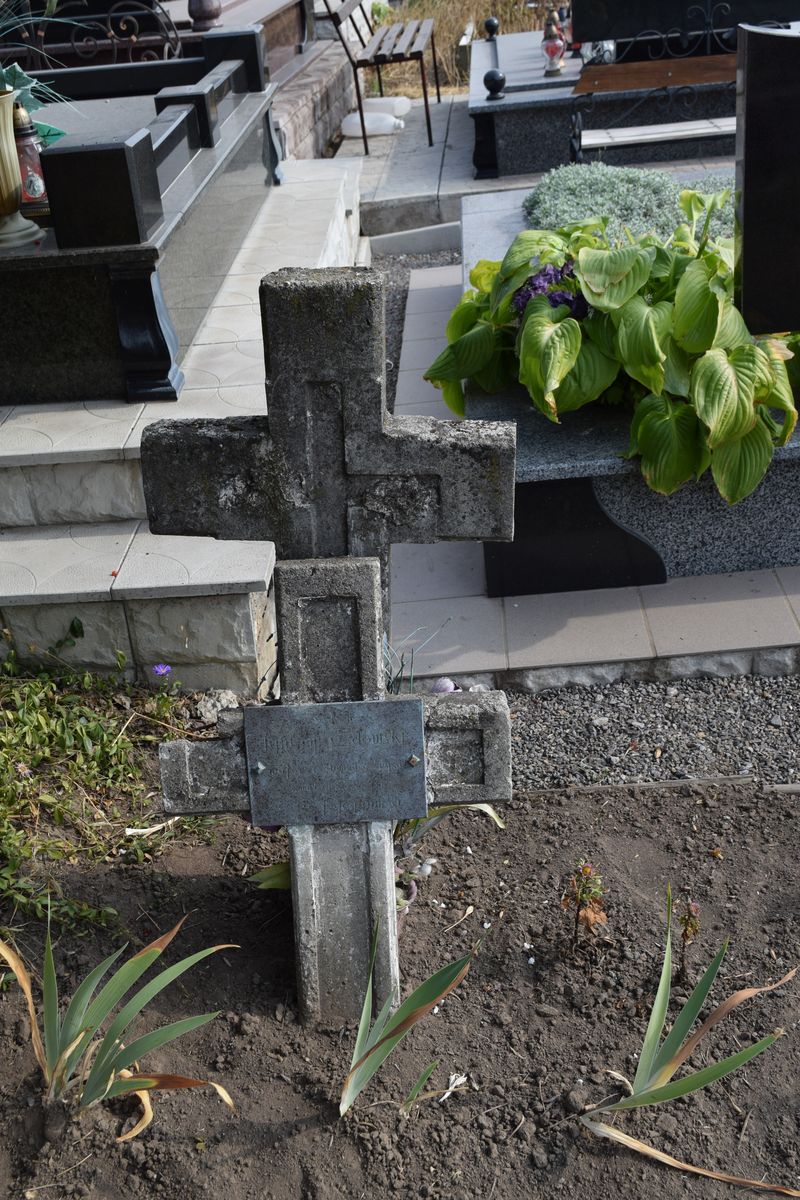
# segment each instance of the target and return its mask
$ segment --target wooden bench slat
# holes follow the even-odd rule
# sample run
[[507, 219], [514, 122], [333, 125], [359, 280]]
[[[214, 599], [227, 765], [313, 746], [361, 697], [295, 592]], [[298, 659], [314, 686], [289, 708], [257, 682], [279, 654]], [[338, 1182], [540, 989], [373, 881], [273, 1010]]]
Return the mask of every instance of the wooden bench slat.
[[363, 2], [363, 0], [347, 0], [335, 9], [326, 1], [326, 7], [330, 17], [337, 29], [342, 25]]
[[396, 23], [384, 31], [386, 35], [383, 40], [378, 51], [374, 54], [374, 62], [377, 64], [383, 64], [391, 61], [394, 48], [398, 38], [401, 34], [403, 30], [403, 23]]
[[736, 117], [727, 117], [704, 120], [677, 122], [672, 124], [622, 127], [612, 129], [590, 130], [582, 130], [581, 145], [584, 150], [608, 147], [679, 140], [688, 140], [700, 137], [730, 136], [736, 132]]
[[583, 70], [574, 88], [574, 94], [604, 93], [637, 89], [648, 90], [661, 87], [711, 83], [723, 83], [736, 81], [737, 55], [732, 53], [693, 58], [607, 64], [603, 65], [587, 65]]
[[382, 28], [375, 33], [365, 47], [357, 52], [356, 57], [356, 62], [358, 66], [369, 66], [373, 64], [375, 56], [388, 29]]
[[415, 19], [407, 22], [402, 35], [394, 49], [392, 57], [393, 61], [402, 61], [407, 55], [409, 47], [418, 29], [419, 21]]
[[433, 19], [425, 19], [421, 24], [417, 36], [411, 49], [408, 54], [408, 58], [417, 58], [421, 57], [426, 49], [434, 28], [434, 23]]

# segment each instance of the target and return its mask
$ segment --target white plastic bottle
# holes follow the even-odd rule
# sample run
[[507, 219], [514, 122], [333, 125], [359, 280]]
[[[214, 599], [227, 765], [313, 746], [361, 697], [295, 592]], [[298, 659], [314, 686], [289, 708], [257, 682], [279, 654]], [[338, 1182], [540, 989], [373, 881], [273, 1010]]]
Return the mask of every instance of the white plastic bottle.
[[[387, 112], [372, 112], [366, 111], [364, 116], [367, 135], [382, 135], [396, 133], [404, 128], [404, 122]], [[357, 138], [362, 136], [361, 124], [358, 112], [352, 112], [345, 117], [342, 123], [342, 133], [344, 137]]]

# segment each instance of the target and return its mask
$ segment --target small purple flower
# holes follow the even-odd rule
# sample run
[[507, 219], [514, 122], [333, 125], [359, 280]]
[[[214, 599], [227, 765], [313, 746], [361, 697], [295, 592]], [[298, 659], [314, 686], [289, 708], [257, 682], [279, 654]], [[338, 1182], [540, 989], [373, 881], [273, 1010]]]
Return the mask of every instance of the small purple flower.
[[456, 692], [462, 690], [449, 677], [441, 677], [435, 680], [431, 688], [431, 693], [436, 694], [444, 694]]
[[561, 269], [561, 279], [571, 278], [574, 277], [574, 261], [567, 259]]
[[158, 663], [153, 666], [152, 670], [155, 675], [159, 677], [167, 677], [171, 672], [171, 666], [164, 663]]
[[573, 296], [570, 292], [559, 290], [548, 293], [547, 299], [553, 308], [564, 305], [572, 309]]

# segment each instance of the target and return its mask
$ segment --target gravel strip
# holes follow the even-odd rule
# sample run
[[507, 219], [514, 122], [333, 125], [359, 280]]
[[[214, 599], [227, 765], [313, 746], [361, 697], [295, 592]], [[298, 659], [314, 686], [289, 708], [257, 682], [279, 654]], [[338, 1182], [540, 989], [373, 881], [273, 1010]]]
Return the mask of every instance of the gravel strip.
[[625, 783], [750, 774], [771, 783], [794, 782], [800, 774], [800, 677], [741, 676], [723, 679], [700, 679], [661, 684], [628, 682], [589, 688], [570, 686], [533, 695], [510, 693], [515, 788], [520, 790], [611, 783]]
[[422, 269], [450, 265], [461, 262], [460, 252], [451, 250], [421, 254], [388, 256], [374, 256], [372, 265], [383, 274], [386, 280], [386, 347], [387, 369], [387, 406], [393, 412], [399, 366], [409, 273], [413, 269]]

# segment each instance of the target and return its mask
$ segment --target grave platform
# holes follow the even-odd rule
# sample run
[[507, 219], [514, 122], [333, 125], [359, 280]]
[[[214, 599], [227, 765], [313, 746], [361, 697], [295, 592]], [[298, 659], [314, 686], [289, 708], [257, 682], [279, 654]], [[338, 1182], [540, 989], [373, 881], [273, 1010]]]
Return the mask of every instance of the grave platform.
[[[657, 154], [663, 162], [686, 157], [686, 143], [677, 136], [677, 122], [735, 115], [735, 84], [723, 82], [703, 83], [673, 87], [635, 87], [625, 90], [582, 94], [577, 88], [583, 59], [566, 56], [561, 76], [545, 79], [540, 32], [501, 35], [493, 40], [473, 41], [470, 73], [469, 114], [475, 125], [473, 161], [478, 179], [540, 171], [568, 162], [573, 115], [581, 113], [587, 129], [651, 125], [663, 127]], [[603, 152], [603, 161], [615, 165], [644, 163], [653, 157], [653, 145], [646, 143], [609, 145]], [[734, 153], [733, 135], [721, 137], [699, 137], [692, 143], [698, 157]], [[500, 97], [490, 97], [482, 80], [487, 71], [498, 68], [507, 78]], [[670, 141], [665, 123], [676, 122], [676, 138]]]
[[[0, 626], [9, 629], [20, 659], [35, 658], [28, 645], [46, 648], [63, 637], [73, 617], [81, 618], [86, 637], [61, 653], [69, 661], [104, 670], [112, 669], [117, 648], [127, 655], [127, 675], [147, 679], [155, 661], [172, 664], [174, 677], [190, 688], [228, 687], [248, 697], [263, 693], [274, 677], [271, 580], [275, 556], [271, 542], [219, 543], [209, 539], [156, 537], [147, 531], [138, 447], [145, 425], [162, 418], [242, 416], [266, 412], [263, 350], [258, 292], [261, 276], [282, 266], [337, 266], [365, 260], [358, 215], [358, 162], [285, 162], [283, 184], [269, 192], [228, 273], [214, 276], [203, 267], [176, 279], [173, 300], [178, 324], [198, 328], [183, 362], [187, 383], [177, 403], [78, 402], [0, 406]], [[8, 643], [0, 641], [0, 655], [8, 654]]]
[[[487, 547], [489, 594], [505, 595], [515, 586], [524, 593], [634, 583], [652, 583], [679, 576], [792, 566], [800, 561], [800, 531], [793, 517], [800, 488], [800, 438], [796, 433], [787, 446], [776, 449], [772, 465], [756, 492], [733, 507], [723, 502], [709, 476], [669, 497], [659, 496], [644, 484], [638, 464], [619, 457], [628, 444], [629, 415], [594, 406], [564, 416], [559, 426], [546, 421], [533, 408], [522, 387], [492, 397], [475, 388], [468, 392], [467, 416], [496, 420], [506, 415], [517, 423], [517, 531], [514, 549], [502, 546]], [[516, 191], [464, 198], [462, 219], [463, 279], [479, 259], [501, 260], [514, 237], [525, 225], [521, 207], [525, 191]], [[537, 537], [535, 513], [545, 508], [552, 513], [548, 537]]]
[[[434, 546], [399, 546], [392, 551], [392, 641], [407, 657], [415, 646], [414, 675], [422, 681], [445, 675], [468, 682], [536, 691], [555, 686], [611, 682], [622, 679], [663, 680], [674, 678], [744, 674], [786, 675], [800, 669], [800, 565], [682, 576], [661, 584], [526, 595], [488, 596], [483, 549], [479, 542]], [[450, 312], [462, 294], [461, 265], [411, 272], [395, 410], [399, 414], [452, 418], [437, 390], [421, 378], [424, 370], [446, 345], [445, 328]], [[667, 504], [681, 497], [663, 498], [652, 498]], [[791, 515], [783, 525], [794, 526]]]

